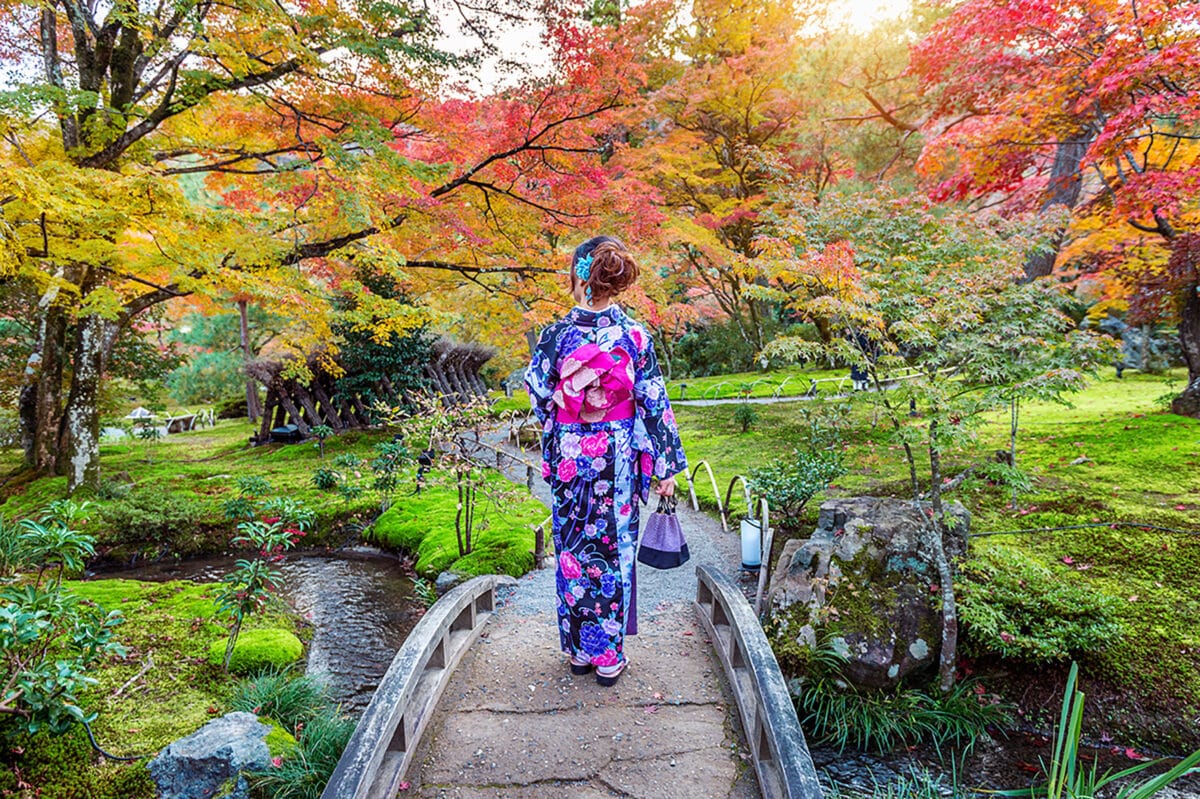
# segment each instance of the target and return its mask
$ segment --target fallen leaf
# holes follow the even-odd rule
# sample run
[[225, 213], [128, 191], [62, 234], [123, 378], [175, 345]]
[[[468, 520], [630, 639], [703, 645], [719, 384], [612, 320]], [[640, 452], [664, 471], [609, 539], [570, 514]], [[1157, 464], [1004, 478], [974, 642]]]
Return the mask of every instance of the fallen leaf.
[[1065, 564], [1070, 565], [1074, 564], [1074, 560], [1070, 555], [1062, 557], [1062, 562]]
[[655, 705], [647, 705], [644, 709], [644, 714], [653, 714], [657, 712], [659, 706]]

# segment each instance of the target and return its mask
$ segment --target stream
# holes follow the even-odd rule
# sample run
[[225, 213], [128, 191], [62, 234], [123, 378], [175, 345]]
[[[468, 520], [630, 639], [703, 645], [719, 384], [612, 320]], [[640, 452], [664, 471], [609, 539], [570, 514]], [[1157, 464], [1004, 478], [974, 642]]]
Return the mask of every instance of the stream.
[[[280, 594], [313, 626], [313, 636], [308, 645], [307, 674], [323, 680], [334, 700], [355, 715], [364, 710], [391, 661], [420, 616], [423, 606], [414, 598], [412, 582], [395, 558], [367, 548], [334, 554], [293, 554], [277, 565], [285, 578]], [[236, 556], [218, 556], [175, 562], [152, 564], [137, 568], [91, 574], [93, 578], [122, 578], [148, 581], [187, 580], [217, 583], [233, 566]]]

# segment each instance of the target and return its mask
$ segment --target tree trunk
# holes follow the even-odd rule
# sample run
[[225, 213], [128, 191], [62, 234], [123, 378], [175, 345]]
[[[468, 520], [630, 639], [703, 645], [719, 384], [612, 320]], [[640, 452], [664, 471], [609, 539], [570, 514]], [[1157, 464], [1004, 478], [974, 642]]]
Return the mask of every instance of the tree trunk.
[[1183, 392], [1172, 401], [1172, 412], [1184, 416], [1200, 418], [1200, 285], [1185, 286], [1183, 301], [1180, 311], [1179, 333], [1182, 352], [1188, 371], [1188, 382]]
[[42, 308], [34, 348], [28, 359], [23, 384], [18, 401], [25, 466], [46, 473], [55, 473], [59, 452], [58, 440], [62, 411], [62, 392], [63, 366], [67, 321], [61, 309], [53, 306], [51, 293], [47, 292], [40, 304]]
[[64, 424], [66, 439], [68, 491], [73, 492], [82, 486], [97, 487], [100, 479], [98, 398], [107, 347], [111, 339], [115, 337], [117, 324], [94, 314], [80, 319], [75, 348], [71, 386], [64, 415]]
[[[243, 369], [254, 357], [250, 342], [248, 318], [248, 302], [243, 299], [237, 301], [240, 322], [239, 329], [240, 344], [243, 356]], [[247, 372], [246, 381], [247, 414], [250, 421], [255, 423], [262, 414], [256, 381]]]
[[[1090, 130], [1086, 129], [1058, 142], [1047, 188], [1049, 194], [1041, 208], [1044, 213], [1058, 204], [1072, 211], [1077, 204], [1082, 186], [1081, 167], [1082, 160], [1093, 137]], [[1046, 249], [1031, 254], [1024, 266], [1026, 280], [1031, 281], [1051, 274], [1065, 236], [1065, 230], [1059, 229]]]
[[931, 516], [928, 520], [928, 537], [938, 570], [942, 605], [942, 638], [938, 665], [939, 689], [944, 693], [949, 692], [954, 686], [957, 657], [957, 612], [953, 584], [953, 571], [946, 553], [943, 539], [940, 450], [937, 440], [938, 419], [934, 418], [930, 423], [929, 430], [930, 435], [929, 446], [931, 477]]

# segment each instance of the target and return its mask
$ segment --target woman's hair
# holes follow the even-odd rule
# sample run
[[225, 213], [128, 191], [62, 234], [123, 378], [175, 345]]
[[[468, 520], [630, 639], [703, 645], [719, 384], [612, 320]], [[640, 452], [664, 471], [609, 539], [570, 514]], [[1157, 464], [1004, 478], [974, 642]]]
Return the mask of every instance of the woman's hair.
[[636, 281], [639, 275], [639, 267], [625, 246], [619, 239], [609, 236], [598, 236], [584, 242], [575, 249], [572, 259], [572, 283], [578, 279], [575, 268], [579, 261], [591, 255], [592, 260], [589, 277], [585, 282], [592, 290], [592, 295], [597, 298], [616, 296], [631, 287]]

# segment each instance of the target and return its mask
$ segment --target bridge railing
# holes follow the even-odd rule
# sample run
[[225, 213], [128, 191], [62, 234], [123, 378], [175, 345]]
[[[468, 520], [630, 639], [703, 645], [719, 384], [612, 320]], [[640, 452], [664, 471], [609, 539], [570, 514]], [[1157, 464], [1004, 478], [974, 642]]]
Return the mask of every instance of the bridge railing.
[[425, 729], [452, 673], [495, 609], [495, 590], [498, 585], [517, 583], [509, 577], [488, 575], [475, 578], [453, 589], [433, 605], [416, 625], [393, 660], [362, 717], [322, 794], [320, 799], [370, 799], [395, 796]]
[[738, 586], [722, 573], [700, 565], [696, 570], [698, 580], [696, 606], [724, 669], [737, 703], [744, 732], [752, 754], [763, 799], [821, 799], [823, 793], [785, 680], [757, 618]]

